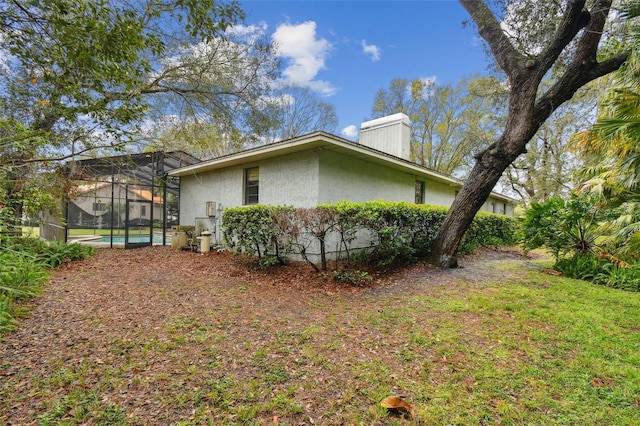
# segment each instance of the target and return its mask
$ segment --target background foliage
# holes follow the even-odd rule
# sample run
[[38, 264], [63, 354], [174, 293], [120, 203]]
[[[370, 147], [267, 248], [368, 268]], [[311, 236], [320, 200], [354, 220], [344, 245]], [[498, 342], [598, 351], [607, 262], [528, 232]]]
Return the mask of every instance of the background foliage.
[[595, 283], [628, 290], [640, 291], [640, 263], [636, 252], [629, 252], [628, 248], [635, 235], [627, 233], [625, 224], [619, 221], [621, 207], [616, 208], [600, 203], [599, 199], [591, 194], [574, 195], [569, 199], [553, 198], [544, 203], [534, 203], [526, 213], [522, 226], [523, 247], [526, 251], [545, 246], [555, 257], [555, 268], [567, 276], [591, 281]]

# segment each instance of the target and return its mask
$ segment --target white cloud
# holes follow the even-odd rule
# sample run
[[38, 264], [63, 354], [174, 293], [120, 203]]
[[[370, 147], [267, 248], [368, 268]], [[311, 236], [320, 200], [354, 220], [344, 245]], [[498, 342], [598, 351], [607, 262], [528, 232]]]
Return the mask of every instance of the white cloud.
[[306, 86], [310, 87], [313, 90], [317, 92], [322, 96], [327, 97], [332, 96], [338, 89], [331, 83], [327, 81], [319, 80], [314, 80], [307, 83]]
[[227, 28], [226, 33], [230, 35], [234, 35], [244, 37], [251, 37], [255, 35], [265, 35], [268, 27], [266, 22], [262, 21], [254, 25], [246, 25], [238, 24]]
[[356, 126], [354, 125], [349, 125], [341, 130], [341, 134], [346, 137], [356, 137], [358, 134], [358, 130]]
[[437, 77], [435, 76], [430, 76], [428, 77], [422, 77], [421, 79], [423, 83], [427, 86], [431, 86], [435, 85]]
[[315, 79], [319, 71], [325, 68], [325, 60], [332, 47], [330, 42], [322, 38], [318, 39], [316, 33], [316, 24], [313, 20], [298, 24], [283, 23], [278, 26], [272, 37], [276, 47], [276, 55], [287, 60], [287, 66], [283, 72], [285, 82], [309, 87], [325, 96], [331, 96], [336, 90], [329, 82]]
[[372, 62], [376, 62], [376, 61], [380, 60], [381, 51], [380, 50], [378, 46], [374, 45], [367, 45], [366, 40], [362, 40], [361, 43], [363, 49], [363, 53], [370, 55], [371, 57]]
[[[433, 89], [436, 84], [436, 76], [430, 76], [428, 77], [423, 77], [419, 78], [419, 79], [423, 85], [422, 90], [422, 95], [425, 99], [430, 97], [434, 93]], [[412, 86], [408, 85], [406, 89], [408, 95], [411, 96]]]

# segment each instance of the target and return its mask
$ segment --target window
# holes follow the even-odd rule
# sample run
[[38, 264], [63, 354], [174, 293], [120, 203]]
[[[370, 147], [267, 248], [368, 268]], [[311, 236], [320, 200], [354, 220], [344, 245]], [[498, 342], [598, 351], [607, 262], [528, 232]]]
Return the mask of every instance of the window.
[[258, 204], [259, 200], [259, 170], [258, 166], [257, 167], [245, 169], [244, 182], [244, 205]]
[[142, 217], [146, 217], [146, 207], [147, 207], [146, 205], [142, 205], [141, 208], [141, 215]]
[[415, 184], [415, 203], [418, 204], [423, 204], [424, 202], [424, 182], [420, 181], [416, 181]]
[[97, 201], [99, 202], [93, 203], [93, 211], [96, 212], [103, 211], [105, 210], [104, 203], [103, 205], [101, 201]]

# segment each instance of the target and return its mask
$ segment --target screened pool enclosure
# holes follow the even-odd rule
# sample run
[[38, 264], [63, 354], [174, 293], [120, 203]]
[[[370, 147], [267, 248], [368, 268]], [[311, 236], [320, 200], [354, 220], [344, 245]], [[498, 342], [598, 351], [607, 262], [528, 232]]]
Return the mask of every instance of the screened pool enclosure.
[[168, 243], [172, 226], [179, 225], [179, 178], [169, 177], [168, 172], [177, 168], [197, 163], [198, 159], [183, 152], [153, 152], [74, 161], [66, 165], [66, 173], [74, 183], [64, 204], [64, 220], [61, 224], [45, 218], [41, 225], [41, 235], [48, 239], [93, 242], [106, 247], [122, 246], [132, 248]]

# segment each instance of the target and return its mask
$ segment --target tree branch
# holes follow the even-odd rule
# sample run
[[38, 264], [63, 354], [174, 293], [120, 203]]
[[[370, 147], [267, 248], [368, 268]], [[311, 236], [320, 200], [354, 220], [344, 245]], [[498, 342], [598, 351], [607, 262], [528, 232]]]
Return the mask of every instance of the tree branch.
[[79, 151], [65, 155], [62, 155], [57, 157], [37, 158], [25, 159], [20, 162], [24, 165], [31, 163], [38, 163], [57, 162], [69, 159], [75, 157], [84, 153], [93, 151], [98, 149], [109, 148], [111, 149], [116, 148], [123, 148], [126, 146], [126, 142], [120, 142], [122, 143], [114, 144], [100, 145], [89, 147]]
[[619, 69], [629, 56], [630, 50], [616, 55], [595, 65], [588, 63], [582, 63], [575, 67], [570, 66], [559, 80], [537, 100], [534, 109], [534, 116], [536, 124], [541, 124], [563, 103], [571, 98], [579, 88], [596, 79]]
[[611, 0], [598, 0], [591, 8], [590, 14], [591, 18], [582, 35], [578, 43], [578, 51], [583, 54], [576, 57], [576, 62], [581, 63], [589, 60], [595, 62], [596, 58], [597, 52], [610, 9], [612, 4]]
[[558, 58], [567, 45], [568, 46], [580, 30], [589, 24], [591, 18], [590, 13], [583, 9], [586, 2], [583, 0], [568, 1], [569, 9], [565, 13], [558, 27], [552, 43], [539, 55], [543, 72], [546, 72]]
[[492, 52], [499, 66], [507, 75], [510, 78], [520, 71], [520, 64], [524, 58], [513, 46], [510, 40], [502, 30], [499, 23], [491, 11], [482, 0], [458, 0], [461, 4], [468, 12], [478, 27], [478, 32], [489, 45]]

